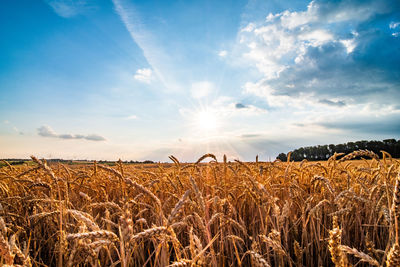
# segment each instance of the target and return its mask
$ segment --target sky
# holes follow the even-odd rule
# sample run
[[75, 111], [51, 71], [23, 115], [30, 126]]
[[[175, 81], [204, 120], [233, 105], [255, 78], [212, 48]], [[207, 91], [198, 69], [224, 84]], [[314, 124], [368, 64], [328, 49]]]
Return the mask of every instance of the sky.
[[31, 155], [48, 158], [112, 160], [150, 160], [166, 162], [170, 154], [182, 161], [193, 162], [206, 153], [214, 153], [220, 160], [224, 153], [230, 159], [253, 160], [258, 154], [261, 161], [274, 160], [277, 154], [303, 146], [344, 143], [359, 140], [400, 139], [400, 4], [398, 0], [328, 1], [230, 0], [173, 0], [169, 1], [99, 0], [3, 0], [0, 9], [0, 158], [27, 158]]

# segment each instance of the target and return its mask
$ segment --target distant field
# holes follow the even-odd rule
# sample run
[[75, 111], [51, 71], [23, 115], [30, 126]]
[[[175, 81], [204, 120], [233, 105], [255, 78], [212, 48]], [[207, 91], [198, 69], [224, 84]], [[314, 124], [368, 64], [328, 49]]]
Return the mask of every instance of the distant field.
[[[339, 160], [333, 157], [324, 162], [225, 162], [217, 162], [214, 155], [206, 154], [193, 164], [182, 164], [173, 156], [173, 164], [126, 164], [118, 163], [114, 166], [95, 164], [48, 164], [34, 158], [34, 162], [13, 166], [5, 164], [0, 170], [0, 265], [51, 266], [232, 266], [371, 266], [399, 266], [400, 254], [397, 219], [400, 214], [400, 188], [399, 181], [400, 161], [387, 154], [381, 159], [370, 151], [356, 151]], [[349, 161], [357, 155], [367, 159]]]

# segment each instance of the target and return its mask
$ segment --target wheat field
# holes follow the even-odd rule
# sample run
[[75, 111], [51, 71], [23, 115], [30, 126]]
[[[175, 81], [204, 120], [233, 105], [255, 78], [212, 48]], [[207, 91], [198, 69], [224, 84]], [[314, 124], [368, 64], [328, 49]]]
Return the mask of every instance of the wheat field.
[[[206, 154], [193, 164], [184, 164], [171, 155], [172, 164], [135, 165], [119, 162], [114, 166], [95, 164], [77, 165], [49, 164], [32, 156], [33, 164], [18, 166], [7, 165], [0, 169], [0, 265], [7, 266], [300, 266], [400, 266], [398, 219], [400, 215], [400, 161], [382, 151], [381, 159], [371, 151], [356, 151], [347, 155], [336, 154], [325, 162], [292, 162], [289, 155], [288, 162], [239, 162], [227, 162], [226, 157], [219, 163], [213, 154]], [[350, 159], [361, 156], [361, 160]]]

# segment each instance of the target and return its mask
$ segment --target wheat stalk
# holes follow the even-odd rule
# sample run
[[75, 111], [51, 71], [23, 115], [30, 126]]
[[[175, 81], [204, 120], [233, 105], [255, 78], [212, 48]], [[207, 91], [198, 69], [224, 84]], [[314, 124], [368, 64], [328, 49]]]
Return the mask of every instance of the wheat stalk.
[[380, 266], [378, 262], [373, 258], [366, 254], [357, 250], [358, 249], [347, 247], [349, 246], [340, 245], [340, 249], [344, 252], [348, 254], [354, 255], [356, 257], [360, 259], [360, 261], [366, 262], [374, 266]]
[[252, 261], [252, 265], [256, 267], [270, 267], [270, 265], [268, 263], [261, 255], [254, 251], [250, 250], [245, 253], [244, 256], [248, 254], [249, 255], [250, 255]]
[[359, 150], [348, 154], [340, 159], [339, 162], [341, 162], [352, 159], [357, 157], [361, 157], [364, 156], [369, 157], [373, 159], [379, 159], [378, 154], [377, 156], [374, 152], [367, 150]]
[[114, 241], [118, 240], [118, 236], [112, 232], [104, 230], [97, 230], [99, 231], [86, 232], [84, 233], [68, 234], [66, 237], [67, 240], [70, 241], [77, 239], [99, 238], [103, 238], [108, 239]]
[[174, 208], [171, 212], [168, 218], [168, 223], [172, 222], [173, 220], [184, 205], [185, 202], [191, 191], [189, 190], [187, 190], [182, 196], [176, 204]]
[[339, 227], [337, 222], [337, 218], [336, 215], [333, 219], [333, 229], [329, 231], [329, 250], [331, 254], [331, 259], [333, 263], [334, 263], [336, 267], [344, 267], [348, 266], [348, 261], [346, 256], [343, 252], [341, 248], [341, 235], [342, 231]]

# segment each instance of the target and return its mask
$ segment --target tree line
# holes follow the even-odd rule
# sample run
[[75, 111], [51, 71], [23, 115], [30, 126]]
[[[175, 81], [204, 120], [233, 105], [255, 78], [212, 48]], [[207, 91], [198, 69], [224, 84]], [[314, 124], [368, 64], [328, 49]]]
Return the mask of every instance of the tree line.
[[[291, 160], [298, 161], [305, 159], [311, 161], [315, 161], [326, 160], [330, 157], [335, 153], [343, 153], [347, 154], [357, 150], [368, 150], [372, 151], [381, 157], [382, 157], [381, 150], [388, 152], [392, 157], [396, 158], [400, 158], [400, 140], [392, 139], [386, 139], [382, 141], [365, 141], [365, 140], [334, 145], [335, 144], [323, 145], [312, 146], [306, 147], [301, 147], [292, 151], [291, 156]], [[287, 161], [287, 154], [281, 152], [276, 158], [282, 161]]]

